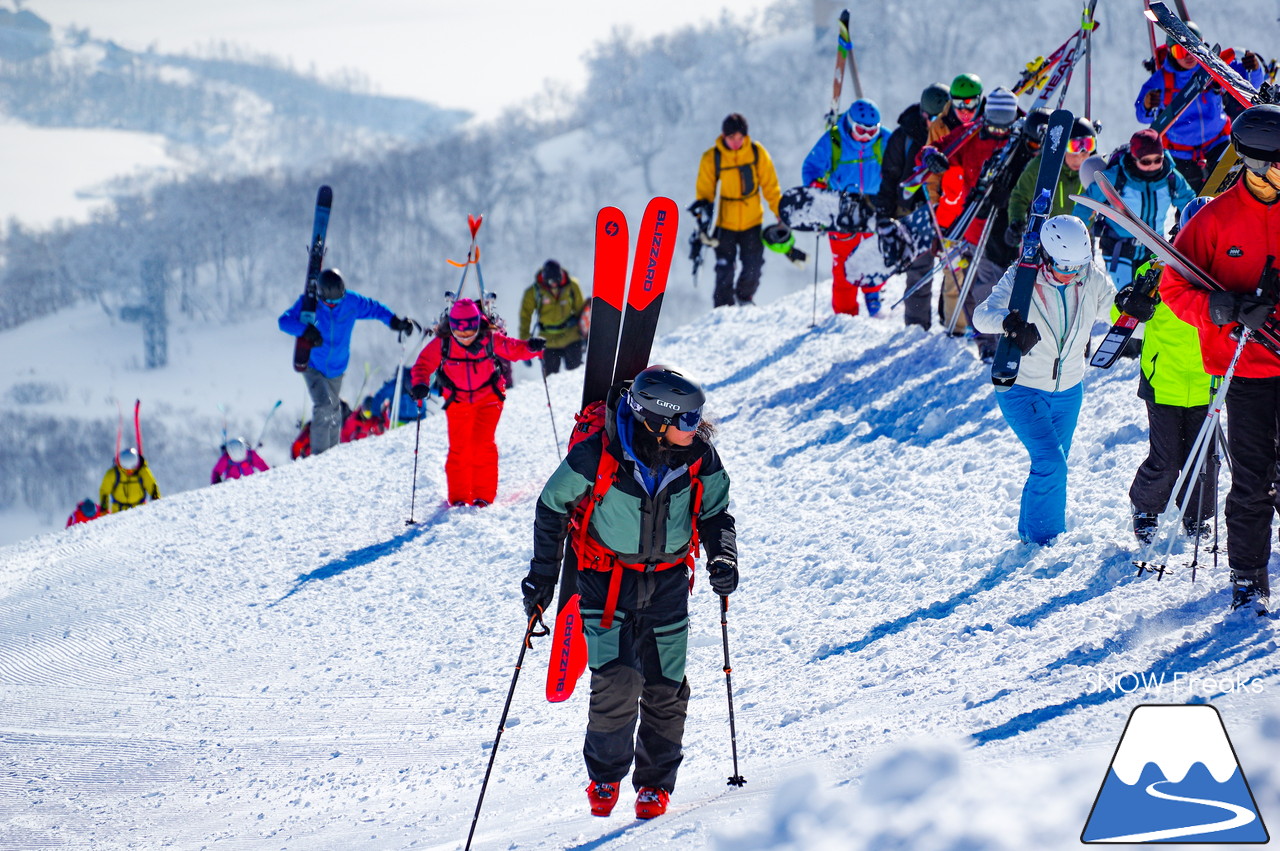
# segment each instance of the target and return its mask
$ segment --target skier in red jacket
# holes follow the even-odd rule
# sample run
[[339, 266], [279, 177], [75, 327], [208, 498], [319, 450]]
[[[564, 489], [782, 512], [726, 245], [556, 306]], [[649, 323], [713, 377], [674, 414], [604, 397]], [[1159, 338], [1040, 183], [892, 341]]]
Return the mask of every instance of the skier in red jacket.
[[538, 336], [523, 340], [509, 338], [492, 327], [476, 302], [470, 299], [458, 299], [450, 309], [447, 320], [436, 327], [436, 335], [421, 352], [412, 370], [412, 395], [419, 400], [426, 398], [433, 375], [437, 376], [442, 391], [448, 424], [449, 446], [445, 468], [448, 485], [448, 502], [453, 505], [487, 506], [495, 501], [498, 481], [498, 452], [494, 437], [505, 399], [506, 384], [496, 360], [530, 360], [540, 357], [546, 342]]
[[[1245, 110], [1235, 119], [1230, 136], [1246, 167], [1239, 182], [1206, 205], [1181, 231], [1174, 244], [1194, 263], [1225, 289], [1220, 293], [1198, 288], [1169, 266], [1162, 277], [1161, 295], [1176, 316], [1197, 327], [1206, 373], [1223, 376], [1239, 343], [1231, 337], [1239, 325], [1257, 331], [1276, 311], [1277, 291], [1264, 274], [1273, 260], [1280, 264], [1280, 105], [1258, 105]], [[1271, 493], [1280, 452], [1280, 357], [1260, 343], [1250, 342], [1242, 350], [1227, 394], [1228, 447], [1232, 463], [1232, 486], [1226, 501], [1227, 546], [1233, 587], [1232, 609], [1248, 609], [1264, 615], [1268, 607], [1271, 520], [1275, 507]]]

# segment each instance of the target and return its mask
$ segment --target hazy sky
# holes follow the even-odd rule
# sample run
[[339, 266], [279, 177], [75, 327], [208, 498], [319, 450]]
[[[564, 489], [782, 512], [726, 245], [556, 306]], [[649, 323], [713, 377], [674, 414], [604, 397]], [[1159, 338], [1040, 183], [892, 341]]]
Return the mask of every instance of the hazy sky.
[[[551, 0], [249, 0], [27, 0], [21, 4], [59, 27], [74, 23], [135, 50], [153, 45], [162, 52], [185, 52], [220, 40], [238, 43], [256, 51], [292, 59], [297, 67], [327, 74], [349, 67], [366, 74], [380, 93], [415, 97], [445, 106], [467, 108], [485, 117], [542, 89], [546, 78], [578, 84], [583, 76], [581, 56], [616, 25], [631, 25], [639, 35], [650, 35], [717, 16], [731, 4], [722, 0]], [[732, 8], [746, 12], [766, 5], [764, 0], [738, 0]]]

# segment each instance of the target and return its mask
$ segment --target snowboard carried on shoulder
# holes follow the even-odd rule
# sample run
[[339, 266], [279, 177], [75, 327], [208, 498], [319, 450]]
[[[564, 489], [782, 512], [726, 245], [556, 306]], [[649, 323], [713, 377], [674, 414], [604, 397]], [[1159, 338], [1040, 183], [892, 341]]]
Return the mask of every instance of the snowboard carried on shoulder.
[[858, 233], [872, 230], [874, 212], [869, 202], [862, 195], [815, 187], [797, 186], [783, 192], [779, 205], [779, 218], [795, 232], [821, 232]]
[[[332, 188], [323, 184], [318, 190], [313, 223], [313, 230], [309, 248], [309, 257], [300, 319], [304, 324], [314, 325], [318, 303], [318, 284], [325, 251], [325, 242], [333, 197]], [[312, 343], [302, 337], [296, 338], [293, 365], [296, 372], [305, 372], [308, 366]]]
[[[1027, 317], [1040, 264], [1040, 229], [1049, 216], [1052, 198], [1065, 157], [1069, 137], [1074, 118], [1070, 111], [1059, 109], [1051, 114], [1042, 145], [1040, 163], [1030, 212], [1008, 305], [1010, 313], [1017, 312], [1023, 319]], [[1022, 352], [1009, 336], [1002, 335], [999, 339], [991, 370], [991, 380], [997, 391], [1007, 391], [1016, 381], [1020, 368]]]
[[[597, 215], [595, 259], [591, 308], [592, 322], [584, 371], [583, 406], [569, 446], [573, 446], [603, 422], [603, 407], [611, 387], [617, 382], [634, 378], [648, 363], [676, 243], [678, 226], [678, 207], [670, 198], [652, 198], [642, 218], [629, 285], [627, 280], [628, 228], [625, 215], [615, 207], [603, 207]], [[588, 660], [577, 589], [577, 563], [571, 547], [566, 545], [566, 557], [562, 566], [557, 599], [557, 617], [551, 632], [552, 646], [546, 685], [546, 700], [559, 703], [570, 698]]]

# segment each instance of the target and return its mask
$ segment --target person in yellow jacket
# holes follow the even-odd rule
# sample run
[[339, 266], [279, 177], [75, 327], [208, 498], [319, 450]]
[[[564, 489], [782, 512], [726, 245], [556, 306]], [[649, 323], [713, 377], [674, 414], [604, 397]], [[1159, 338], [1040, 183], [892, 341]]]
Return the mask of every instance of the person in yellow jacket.
[[519, 338], [528, 339], [536, 316], [538, 332], [546, 341], [543, 360], [544, 375], [559, 372], [562, 362], [567, 372], [577, 368], [582, 364], [585, 344], [581, 323], [585, 302], [579, 283], [555, 259], [548, 259], [536, 275], [534, 283], [524, 292], [520, 313]]
[[120, 452], [115, 464], [105, 473], [100, 489], [100, 505], [111, 514], [135, 507], [147, 501], [154, 501], [160, 499], [160, 492], [153, 476], [145, 461], [133, 447]]
[[[722, 122], [722, 133], [714, 145], [702, 155], [696, 186], [695, 214], [698, 206], [710, 213], [719, 207], [714, 233], [716, 258], [713, 306], [752, 303], [759, 286], [763, 262], [762, 222], [763, 214], [761, 195], [777, 218], [781, 191], [773, 163], [765, 147], [749, 138], [747, 120], [739, 113], [731, 113]], [[735, 260], [741, 261], [741, 271], [734, 285]]]

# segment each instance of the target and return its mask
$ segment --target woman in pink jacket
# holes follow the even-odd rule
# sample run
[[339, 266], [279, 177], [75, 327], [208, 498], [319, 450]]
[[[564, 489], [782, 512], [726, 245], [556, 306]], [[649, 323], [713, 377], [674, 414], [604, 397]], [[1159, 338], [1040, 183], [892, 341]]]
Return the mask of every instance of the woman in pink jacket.
[[453, 505], [487, 506], [495, 501], [498, 481], [498, 451], [494, 437], [505, 399], [506, 384], [498, 365], [498, 360], [529, 360], [540, 357], [545, 345], [543, 338], [533, 337], [526, 341], [510, 338], [493, 328], [474, 300], [458, 299], [451, 308], [447, 320], [436, 327], [436, 336], [422, 351], [412, 369], [412, 395], [419, 400], [427, 397], [433, 373], [438, 379], [448, 423], [449, 448], [445, 468], [448, 485], [448, 502]]
[[236, 437], [227, 441], [222, 454], [214, 468], [211, 475], [211, 483], [216, 484], [229, 479], [236, 479], [270, 469], [266, 463], [242, 438]]

